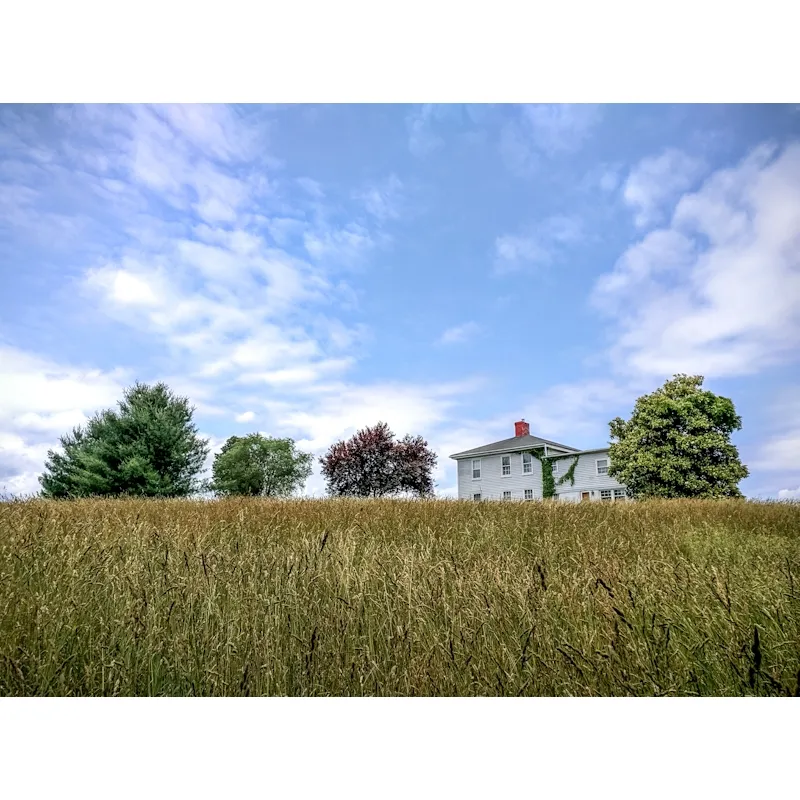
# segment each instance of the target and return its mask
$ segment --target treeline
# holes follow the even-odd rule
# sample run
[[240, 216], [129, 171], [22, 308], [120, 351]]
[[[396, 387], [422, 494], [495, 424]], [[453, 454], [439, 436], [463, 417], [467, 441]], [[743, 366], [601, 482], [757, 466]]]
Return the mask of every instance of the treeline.
[[[288, 496], [299, 491], [312, 471], [313, 454], [298, 451], [292, 439], [267, 437], [257, 433], [229, 437], [214, 460], [210, 480], [200, 477], [210, 449], [193, 424], [193, 410], [185, 397], [176, 397], [163, 382], [150, 386], [138, 383], [126, 391], [117, 411], [105, 410], [61, 438], [63, 453], [49, 451], [44, 473], [40, 478], [43, 496], [57, 498], [99, 496], [185, 497], [207, 491], [215, 495]], [[730, 438], [743, 425], [731, 400], [702, 389], [703, 377], [678, 374], [652, 393], [639, 398], [628, 421], [618, 417], [609, 423], [609, 475], [625, 486], [631, 498], [741, 498], [738, 483], [749, 474]], [[438, 459], [421, 436], [407, 435], [398, 441], [385, 422], [361, 430], [348, 440], [334, 443], [319, 460], [330, 496], [379, 497], [408, 494], [422, 498], [434, 494], [432, 473]]]
[[[299, 492], [312, 472], [313, 454], [299, 451], [291, 438], [274, 438], [257, 433], [229, 437], [213, 461], [211, 479], [201, 477], [210, 449], [208, 440], [201, 437], [193, 421], [194, 410], [186, 397], [178, 397], [163, 383], [149, 385], [138, 383], [126, 390], [117, 410], [104, 410], [59, 439], [64, 452], [49, 451], [40, 483], [42, 497], [69, 498], [96, 496], [181, 497], [205, 493], [223, 496], [285, 497]], [[422, 437], [408, 435], [398, 441], [385, 422], [358, 432], [349, 440], [336, 442], [319, 460], [330, 496], [382, 497], [407, 493], [422, 497], [434, 494], [432, 474], [437, 458]]]

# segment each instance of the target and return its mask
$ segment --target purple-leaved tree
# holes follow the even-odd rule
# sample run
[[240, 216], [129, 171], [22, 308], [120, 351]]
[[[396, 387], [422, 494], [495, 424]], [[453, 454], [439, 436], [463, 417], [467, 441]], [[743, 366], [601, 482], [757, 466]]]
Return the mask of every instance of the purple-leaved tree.
[[422, 437], [407, 435], [398, 442], [386, 423], [380, 422], [373, 427], [361, 430], [348, 440], [334, 443], [320, 460], [328, 491], [333, 496], [377, 497], [390, 496], [408, 492], [420, 497], [432, 496], [434, 488], [432, 473], [438, 459]]

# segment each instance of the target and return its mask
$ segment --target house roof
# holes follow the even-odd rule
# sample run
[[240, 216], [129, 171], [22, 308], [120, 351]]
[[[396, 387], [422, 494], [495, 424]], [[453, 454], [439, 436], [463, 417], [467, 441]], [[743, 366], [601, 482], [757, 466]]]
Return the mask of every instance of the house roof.
[[450, 458], [457, 459], [490, 454], [498, 452], [513, 452], [530, 449], [547, 445], [563, 449], [574, 453], [581, 452], [572, 447], [552, 441], [529, 435], [516, 436], [451, 455]]

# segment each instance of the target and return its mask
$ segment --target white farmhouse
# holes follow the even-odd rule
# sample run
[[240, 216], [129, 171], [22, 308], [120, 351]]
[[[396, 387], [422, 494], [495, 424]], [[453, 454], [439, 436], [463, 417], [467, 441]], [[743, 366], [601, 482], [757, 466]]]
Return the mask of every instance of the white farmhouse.
[[[514, 423], [516, 436], [451, 455], [458, 463], [458, 499], [481, 500], [527, 500], [542, 499], [542, 463], [528, 451], [535, 450], [539, 455], [547, 457], [560, 456], [553, 464], [556, 497], [562, 501], [599, 500], [611, 501], [626, 499], [626, 488], [608, 475], [609, 459], [608, 448], [582, 450], [530, 435], [529, 424], [523, 420]], [[571, 477], [559, 483], [574, 463], [575, 467]]]

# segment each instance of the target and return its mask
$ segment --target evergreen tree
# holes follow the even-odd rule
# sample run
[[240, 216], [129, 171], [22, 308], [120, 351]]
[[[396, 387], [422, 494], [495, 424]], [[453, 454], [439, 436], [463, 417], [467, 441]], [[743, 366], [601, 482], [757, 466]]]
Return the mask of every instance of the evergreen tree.
[[193, 411], [186, 398], [176, 397], [163, 382], [153, 386], [137, 383], [126, 391], [117, 411], [107, 410], [94, 415], [84, 428], [78, 427], [60, 439], [64, 453], [49, 451], [44, 473], [39, 479], [43, 496], [56, 498], [124, 495], [178, 497], [190, 495], [200, 487], [197, 479], [209, 450], [207, 440], [201, 439], [192, 421]]

